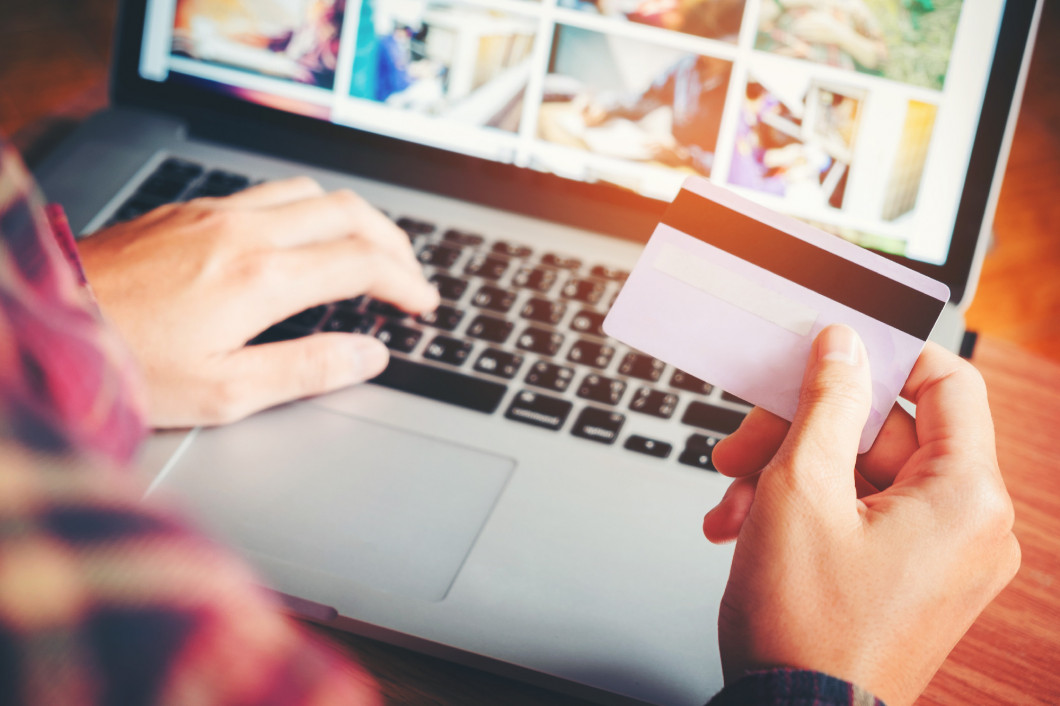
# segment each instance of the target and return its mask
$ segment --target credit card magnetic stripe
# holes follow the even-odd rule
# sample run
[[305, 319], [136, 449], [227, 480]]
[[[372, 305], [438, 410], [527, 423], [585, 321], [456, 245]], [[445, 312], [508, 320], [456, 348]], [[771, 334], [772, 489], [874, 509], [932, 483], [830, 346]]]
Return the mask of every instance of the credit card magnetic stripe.
[[683, 188], [663, 216], [662, 223], [873, 318], [896, 329], [922, 340], [928, 337], [945, 303], [933, 296], [762, 222], [714, 202]]

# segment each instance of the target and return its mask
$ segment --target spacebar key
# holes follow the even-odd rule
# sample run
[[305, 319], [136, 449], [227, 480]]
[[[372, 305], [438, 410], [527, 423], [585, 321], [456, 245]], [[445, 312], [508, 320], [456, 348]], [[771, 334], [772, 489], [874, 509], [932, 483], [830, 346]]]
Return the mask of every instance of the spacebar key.
[[372, 383], [485, 413], [492, 413], [497, 409], [507, 389], [504, 385], [391, 356], [388, 366], [381, 374], [371, 380]]

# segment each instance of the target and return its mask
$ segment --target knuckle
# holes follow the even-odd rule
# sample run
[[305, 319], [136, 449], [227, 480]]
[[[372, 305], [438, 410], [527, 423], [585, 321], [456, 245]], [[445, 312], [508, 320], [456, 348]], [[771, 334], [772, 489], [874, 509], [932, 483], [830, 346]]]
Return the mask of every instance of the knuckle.
[[267, 286], [274, 279], [278, 277], [279, 264], [277, 260], [277, 254], [271, 251], [251, 251], [233, 259], [231, 263], [229, 275], [232, 281], [238, 286], [243, 286], [249, 284], [263, 284]]
[[314, 179], [306, 175], [299, 175], [287, 180], [295, 189], [321, 194], [325, 193], [323, 187]]
[[976, 527], [976, 533], [985, 538], [993, 539], [1011, 534], [1015, 518], [1013, 503], [1002, 483], [997, 479], [997, 470], [984, 464], [982, 471], [974, 475], [975, 480], [971, 480], [966, 483], [965, 492], [968, 502], [965, 511]]
[[367, 243], [362, 244], [358, 243], [354, 248], [355, 252], [361, 260], [363, 272], [365, 273], [365, 283], [369, 286], [373, 287], [396, 280], [400, 275], [395, 272], [392, 261], [373, 244]]
[[954, 366], [953, 374], [958, 381], [963, 385], [985, 394], [986, 390], [986, 383], [979, 370], [967, 360], [957, 357]]
[[[223, 239], [238, 230], [240, 226], [237, 213], [216, 207], [217, 199], [211, 199], [206, 203], [188, 202], [196, 207], [189, 209], [188, 217], [192, 226], [199, 234], [219, 240]], [[196, 201], [207, 201], [207, 199], [201, 199]]]
[[759, 482], [778, 486], [781, 492], [775, 497], [785, 497], [796, 505], [807, 507], [813, 507], [819, 494], [819, 488], [814, 480], [817, 474], [801, 472], [804, 470], [819, 467], [824, 459], [829, 457], [829, 443], [817, 438], [802, 437], [797, 443], [782, 447], [767, 466], [773, 472], [763, 473]]
[[331, 196], [339, 206], [351, 212], [358, 213], [369, 207], [367, 203], [359, 194], [349, 189], [340, 189], [333, 192]]
[[313, 395], [328, 391], [333, 388], [343, 375], [351, 366], [351, 361], [342, 356], [338, 346], [326, 345], [326, 340], [319, 345], [308, 347], [299, 362], [297, 374], [298, 386], [303, 395]]
[[246, 408], [243, 382], [236, 376], [224, 376], [215, 380], [204, 400], [202, 414], [209, 424], [220, 425], [232, 423], [246, 416], [250, 412]]
[[938, 384], [943, 383], [966, 389], [981, 394], [984, 398], [986, 394], [986, 383], [978, 369], [967, 360], [951, 353], [946, 367], [938, 371], [930, 384]]

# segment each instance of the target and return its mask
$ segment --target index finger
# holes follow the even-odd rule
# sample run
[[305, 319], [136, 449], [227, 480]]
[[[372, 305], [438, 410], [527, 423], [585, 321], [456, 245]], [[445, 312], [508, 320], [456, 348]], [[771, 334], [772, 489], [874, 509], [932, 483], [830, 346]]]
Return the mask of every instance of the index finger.
[[223, 209], [249, 209], [266, 208], [324, 195], [325, 191], [314, 179], [303, 176], [286, 179], [269, 181], [254, 185], [229, 196], [208, 199], [213, 207]]
[[259, 237], [265, 236], [276, 247], [291, 248], [314, 243], [352, 237], [371, 243], [392, 254], [407, 267], [420, 272], [421, 266], [416, 258], [407, 234], [364, 199], [349, 190], [340, 190], [277, 205], [267, 209], [250, 211], [248, 215], [259, 221], [259, 227], [251, 230]]
[[255, 306], [247, 315], [249, 326], [262, 328], [312, 306], [366, 294], [393, 304], [410, 313], [420, 313], [435, 309], [439, 303], [437, 290], [425, 280], [421, 271], [404, 267], [390, 254], [369, 244], [349, 239], [308, 244], [302, 247], [273, 251], [268, 258], [267, 273], [258, 280], [254, 298]]
[[994, 430], [984, 381], [979, 373], [970, 363], [936, 344], [928, 342], [913, 368], [901, 394], [917, 406], [916, 421], [917, 438], [921, 447], [938, 442], [949, 442], [994, 454]]

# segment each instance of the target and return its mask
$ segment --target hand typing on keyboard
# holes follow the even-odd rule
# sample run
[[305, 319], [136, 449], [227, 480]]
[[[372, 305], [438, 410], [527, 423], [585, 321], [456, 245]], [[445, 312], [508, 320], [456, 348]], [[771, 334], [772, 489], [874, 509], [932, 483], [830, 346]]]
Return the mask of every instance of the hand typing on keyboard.
[[858, 457], [858, 439], [869, 410], [871, 391], [866, 355], [854, 332], [844, 327], [828, 327], [814, 345], [793, 424], [756, 408], [741, 427], [713, 450], [717, 469], [736, 478], [720, 504], [704, 519], [704, 532], [711, 541], [738, 540], [719, 619], [719, 641], [727, 683], [751, 671], [783, 665], [825, 672], [864, 687], [891, 706], [912, 703], [977, 616], [1017, 572], [1020, 553], [1013, 531], [1013, 511], [996, 459], [993, 428], [983, 380], [969, 363], [929, 343], [913, 368], [902, 395], [917, 405], [916, 420], [896, 405], [871, 450]]
[[[246, 347], [245, 343], [273, 324], [301, 312], [309, 318], [317, 305], [369, 295], [413, 314], [433, 311], [439, 303], [438, 291], [426, 281], [405, 233], [358, 196], [346, 191], [327, 193], [311, 179], [299, 178], [257, 185], [226, 198], [207, 197], [160, 207], [130, 221], [112, 226], [79, 243], [86, 274], [102, 309], [130, 345], [146, 376], [150, 422], [157, 427], [225, 423], [289, 400], [317, 394], [371, 378], [385, 368], [389, 354], [383, 341], [358, 333], [355, 325], [313, 336]], [[162, 173], [161, 180], [168, 183], [183, 164], [173, 161], [172, 174]]]

